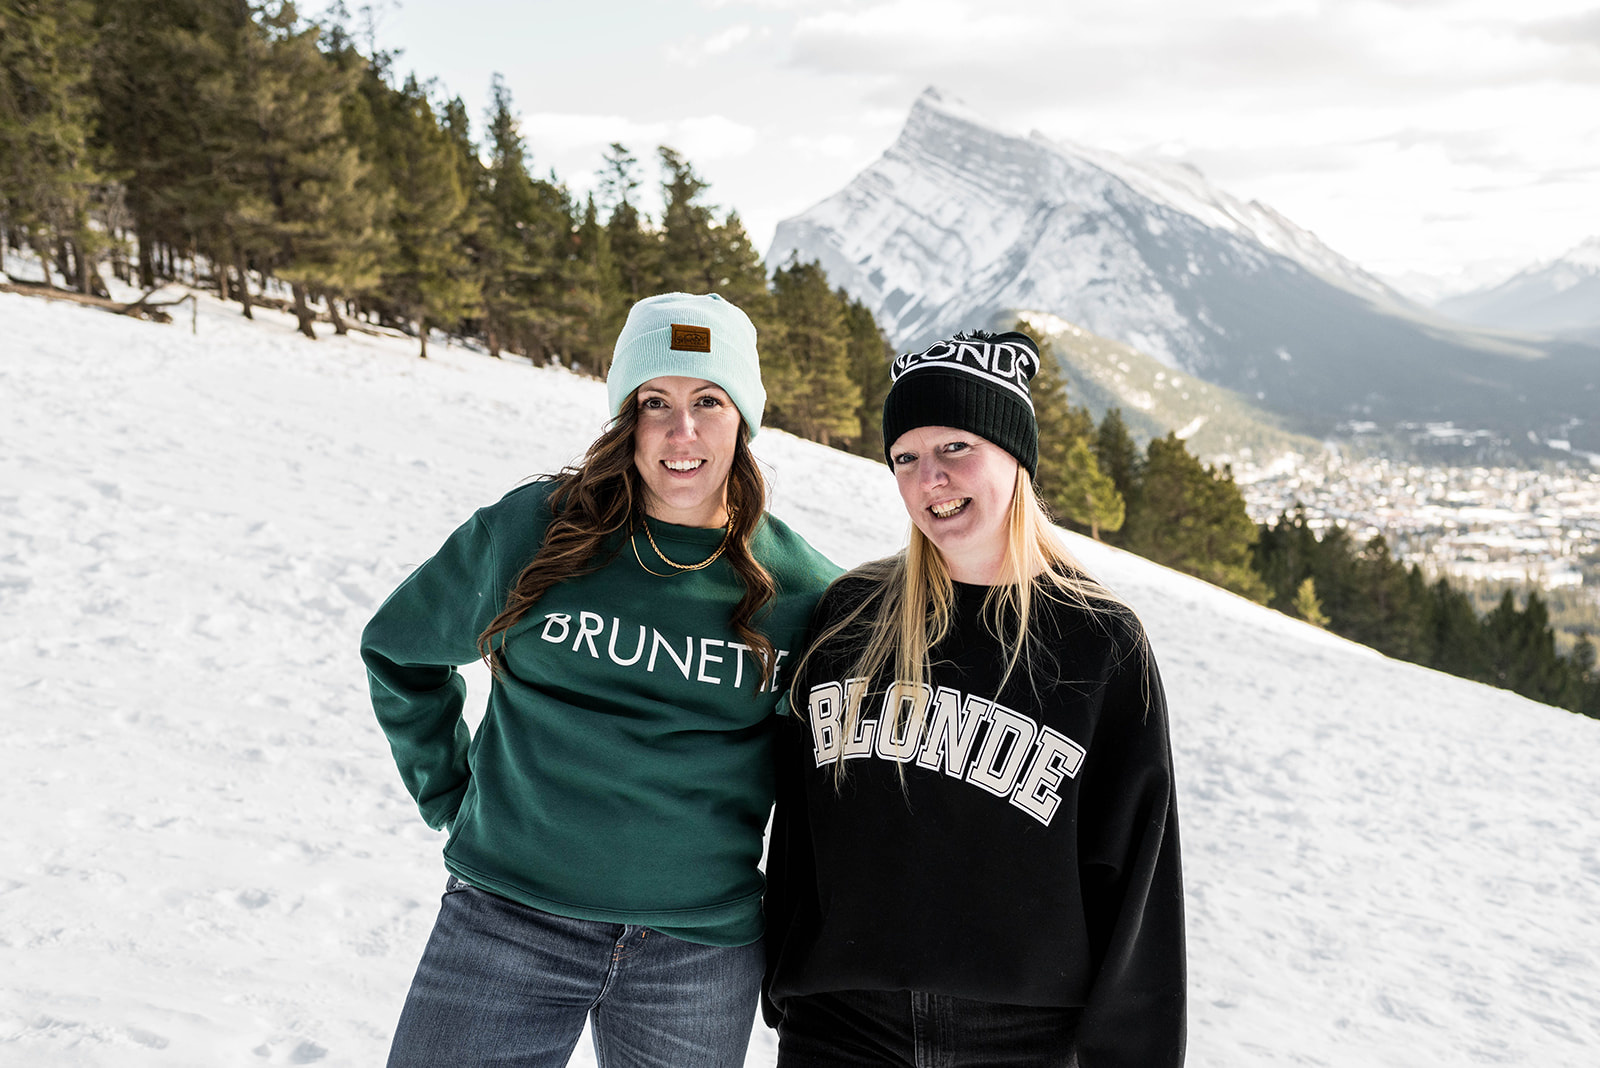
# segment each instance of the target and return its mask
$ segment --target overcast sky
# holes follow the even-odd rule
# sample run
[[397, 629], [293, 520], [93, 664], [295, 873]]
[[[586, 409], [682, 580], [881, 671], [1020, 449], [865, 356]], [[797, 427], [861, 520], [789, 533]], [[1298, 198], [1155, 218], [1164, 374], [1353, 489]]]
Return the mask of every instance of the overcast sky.
[[464, 97], [476, 122], [485, 114], [492, 73], [502, 73], [521, 117], [535, 171], [554, 172], [580, 195], [593, 187], [605, 146], [619, 140], [639, 157], [653, 186], [656, 144], [676, 147], [711, 184], [709, 201], [738, 211], [763, 252], [777, 223], [835, 192], [892, 144], [915, 97], [930, 84], [963, 101], [999, 129], [1083, 143], [1129, 155], [1155, 152], [1191, 162], [1229, 193], [1266, 202], [1360, 264], [1389, 277], [1501, 271], [1556, 257], [1600, 229], [1600, 0], [692, 0], [616, 3], [591, 0], [376, 0], [376, 45], [403, 51], [398, 70], [438, 79], [441, 92]]

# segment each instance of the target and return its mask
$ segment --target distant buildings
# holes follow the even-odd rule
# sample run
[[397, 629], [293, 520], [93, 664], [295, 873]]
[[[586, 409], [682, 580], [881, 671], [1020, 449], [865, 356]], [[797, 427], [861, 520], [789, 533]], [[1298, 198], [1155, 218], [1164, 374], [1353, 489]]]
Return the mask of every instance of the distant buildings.
[[1426, 572], [1467, 580], [1531, 584], [1544, 589], [1591, 586], [1600, 600], [1600, 469], [1575, 465], [1544, 471], [1497, 467], [1455, 467], [1347, 457], [1331, 450], [1316, 456], [1286, 455], [1262, 467], [1235, 462], [1233, 472], [1253, 519], [1269, 523], [1301, 504], [1314, 530], [1341, 523], [1359, 542], [1381, 533], [1398, 559], [1421, 564]]

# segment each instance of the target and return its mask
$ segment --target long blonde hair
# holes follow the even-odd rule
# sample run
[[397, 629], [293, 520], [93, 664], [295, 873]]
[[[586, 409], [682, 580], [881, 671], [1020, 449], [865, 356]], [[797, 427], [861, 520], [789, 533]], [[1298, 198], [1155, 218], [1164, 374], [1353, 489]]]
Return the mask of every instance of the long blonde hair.
[[[810, 656], [834, 638], [861, 645], [861, 652], [843, 678], [875, 680], [892, 664], [893, 694], [885, 706], [897, 709], [892, 731], [899, 733], [905, 703], [893, 698], [931, 680], [930, 650], [950, 633], [955, 590], [945, 561], [937, 547], [913, 523], [906, 548], [895, 555], [861, 565], [835, 581], [864, 581], [870, 586], [866, 596], [815, 638], [795, 670], [788, 701], [797, 712], [806, 705], [804, 696], [795, 692]], [[1131, 612], [1128, 604], [1091, 576], [1063, 545], [1025, 469], [1019, 466], [1007, 520], [1007, 539], [999, 577], [986, 596], [981, 616], [1006, 651], [1004, 670], [996, 690], [998, 695], [1019, 666], [1030, 675], [1034, 656], [1042, 655], [1032, 638], [1030, 624], [1038, 595], [1063, 602], [1092, 615]], [[843, 738], [853, 738], [861, 718], [861, 704], [871, 688], [871, 682], [847, 688], [839, 725]], [[834, 770], [836, 782], [843, 779], [846, 760], [838, 760]]]

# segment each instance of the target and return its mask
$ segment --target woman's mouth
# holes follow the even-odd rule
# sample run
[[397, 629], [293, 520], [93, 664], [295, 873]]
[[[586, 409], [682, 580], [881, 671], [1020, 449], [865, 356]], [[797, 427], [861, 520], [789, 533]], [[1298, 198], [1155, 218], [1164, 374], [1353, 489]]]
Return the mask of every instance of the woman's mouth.
[[943, 519], [952, 517], [962, 511], [970, 502], [971, 498], [959, 498], [930, 505], [928, 509], [936, 518]]
[[687, 459], [683, 460], [665, 460], [661, 462], [671, 471], [683, 473], [696, 470], [706, 462], [704, 459]]

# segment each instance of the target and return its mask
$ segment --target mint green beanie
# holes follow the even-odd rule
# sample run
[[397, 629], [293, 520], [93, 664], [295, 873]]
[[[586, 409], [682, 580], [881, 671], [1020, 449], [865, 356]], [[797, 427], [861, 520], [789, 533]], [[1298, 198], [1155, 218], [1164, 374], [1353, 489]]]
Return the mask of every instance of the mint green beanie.
[[718, 295], [667, 293], [643, 299], [633, 305], [616, 343], [607, 383], [610, 414], [617, 416], [638, 386], [660, 376], [682, 376], [708, 380], [723, 388], [738, 409], [752, 439], [758, 433], [767, 395], [761, 381], [755, 328], [744, 312]]

